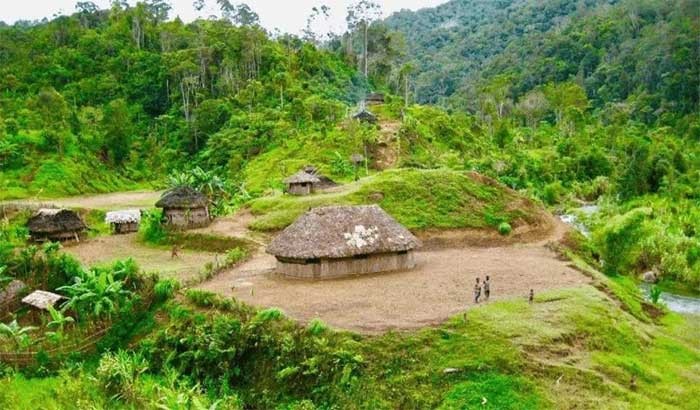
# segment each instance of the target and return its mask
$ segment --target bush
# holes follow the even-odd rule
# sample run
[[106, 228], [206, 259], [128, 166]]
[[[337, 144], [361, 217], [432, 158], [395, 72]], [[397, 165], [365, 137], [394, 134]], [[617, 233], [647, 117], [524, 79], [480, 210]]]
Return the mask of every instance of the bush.
[[154, 287], [154, 297], [156, 302], [162, 302], [166, 301], [172, 297], [179, 288], [179, 284], [176, 280], [172, 279], [164, 279], [157, 282]]
[[510, 224], [506, 222], [503, 222], [498, 225], [498, 231], [501, 235], [505, 236], [509, 235], [512, 231], [512, 228]]
[[117, 353], [107, 353], [102, 356], [96, 374], [99, 383], [106, 393], [115, 398], [133, 402], [137, 396], [137, 391], [136, 384], [139, 376], [148, 369], [148, 363], [141, 354], [137, 353], [132, 354], [120, 349]]
[[139, 231], [139, 235], [142, 241], [154, 244], [164, 244], [167, 240], [168, 234], [165, 228], [162, 224], [162, 210], [148, 210], [142, 216]]

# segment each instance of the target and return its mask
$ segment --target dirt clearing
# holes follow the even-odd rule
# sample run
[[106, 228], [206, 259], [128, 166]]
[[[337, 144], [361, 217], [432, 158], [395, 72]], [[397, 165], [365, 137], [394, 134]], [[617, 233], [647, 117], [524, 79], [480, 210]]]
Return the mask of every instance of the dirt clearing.
[[437, 324], [466, 309], [475, 307], [473, 300], [473, 286], [476, 277], [491, 276], [491, 300], [519, 297], [526, 298], [531, 287], [536, 293], [549, 289], [563, 288], [589, 283], [589, 279], [557, 258], [555, 254], [539, 243], [494, 247], [474, 247], [424, 250], [417, 253], [418, 267], [414, 270], [320, 281], [308, 281], [283, 278], [273, 274], [275, 259], [261, 251], [248, 261], [201, 284], [198, 288], [237, 298], [253, 305], [267, 307], [279, 307], [291, 317], [303, 322], [319, 318], [333, 327], [371, 334], [394, 330], [414, 329]]
[[6, 201], [2, 203], [7, 203], [30, 206], [39, 207], [54, 205], [60, 207], [76, 208], [97, 209], [108, 211], [130, 208], [146, 208], [153, 207], [156, 201], [160, 198], [162, 191], [130, 191], [105, 194], [48, 199], [33, 199]]
[[136, 234], [125, 234], [92, 238], [87, 241], [65, 247], [64, 251], [75, 256], [84, 264], [88, 266], [107, 263], [130, 257], [135, 260], [143, 272], [156, 272], [165, 277], [186, 281], [196, 277], [207, 262], [214, 262], [217, 256], [213, 253], [196, 251], [186, 249], [179, 251], [179, 256], [171, 259], [171, 250], [167, 248], [145, 246], [138, 242]]

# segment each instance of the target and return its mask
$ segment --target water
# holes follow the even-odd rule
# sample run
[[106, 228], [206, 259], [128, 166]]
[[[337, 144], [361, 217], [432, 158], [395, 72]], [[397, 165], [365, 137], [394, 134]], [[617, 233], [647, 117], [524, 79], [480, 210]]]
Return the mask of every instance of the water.
[[[700, 297], [685, 296], [666, 292], [661, 292], [660, 301], [664, 303], [670, 311], [687, 314], [700, 314]], [[572, 213], [560, 215], [560, 219], [564, 222], [572, 226], [579, 231], [586, 237], [590, 237], [590, 231], [586, 225], [579, 220], [579, 215], [589, 216], [597, 212], [599, 208], [596, 204], [582, 206]], [[651, 285], [646, 283], [639, 286], [646, 300], [650, 300], [650, 293]]]
[[[660, 302], [664, 303], [668, 308], [670, 310], [674, 312], [689, 314], [700, 314], [700, 297], [696, 297], [684, 296], [666, 292], [662, 292], [660, 298]], [[640, 285], [640, 288], [646, 300], [650, 300], [650, 293], [651, 285], [646, 283]]]
[[580, 221], [578, 214], [589, 216], [597, 212], [599, 209], [598, 205], [591, 204], [589, 205], [585, 205], [577, 209], [575, 213], [565, 214], [560, 215], [559, 217], [563, 222], [572, 226], [586, 237], [590, 237], [590, 231], [584, 223]]

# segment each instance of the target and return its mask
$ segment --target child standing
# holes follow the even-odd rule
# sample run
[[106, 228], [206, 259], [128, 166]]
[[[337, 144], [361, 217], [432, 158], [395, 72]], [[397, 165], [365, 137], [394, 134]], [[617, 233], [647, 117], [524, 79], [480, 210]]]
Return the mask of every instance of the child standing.
[[487, 274], [483, 283], [483, 289], [486, 302], [487, 301], [489, 300], [490, 294], [490, 278]]
[[481, 290], [480, 279], [478, 276], [476, 279], [476, 282], [474, 286], [474, 303], [477, 304], [479, 303], [479, 299], [481, 294]]

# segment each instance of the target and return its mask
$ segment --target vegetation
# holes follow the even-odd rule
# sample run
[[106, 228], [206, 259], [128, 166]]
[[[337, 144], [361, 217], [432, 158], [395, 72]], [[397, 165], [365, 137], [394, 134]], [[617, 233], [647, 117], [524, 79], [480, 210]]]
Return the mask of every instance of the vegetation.
[[[281, 230], [311, 206], [377, 203], [411, 230], [468, 228], [509, 235], [524, 225], [540, 226], [545, 208], [558, 213], [596, 202], [599, 210], [583, 218], [592, 238], [570, 233], [553, 249], [591, 279], [591, 285], [539, 293], [531, 304], [519, 299], [489, 303], [421, 331], [367, 336], [333, 330], [317, 319], [301, 326], [276, 309], [260, 309], [187, 287], [249, 257], [254, 246], [247, 240], [171, 231], [162, 226], [160, 211], [147, 211], [138, 232], [143, 245], [213, 251], [222, 255], [189, 284], [143, 274], [132, 260], [86, 268], [55, 244], [28, 244], [27, 212], [0, 206], [0, 290], [17, 278], [30, 288], [57, 291], [69, 297], [59, 308], [33, 313], [25, 307], [7, 314], [0, 325], [0, 408], [217, 408], [221, 409], [442, 408], [699, 408], [700, 327], [696, 317], [670, 313], [659, 302], [661, 288], [682, 288], [695, 293], [700, 285], [700, 127], [698, 95], [698, 1], [523, 0], [482, 2], [453, 0], [433, 9], [399, 13], [380, 21], [377, 4], [362, 0], [349, 7], [347, 33], [325, 36], [311, 28], [329, 9], [315, 8], [303, 37], [267, 34], [248, 5], [217, 0], [221, 17], [184, 23], [168, 17], [168, 1], [148, 0], [129, 6], [119, 1], [104, 11], [89, 2], [79, 2], [73, 15], [0, 26], [0, 199], [70, 195], [147, 187], [172, 188], [187, 184], [205, 193], [218, 217], [245, 206], [256, 217], [250, 228], [262, 231]], [[305, 197], [283, 195], [283, 178], [310, 164], [343, 186]], [[371, 108], [379, 123], [362, 125], [348, 116], [368, 91], [386, 92], [386, 103]], [[639, 291], [636, 276], [651, 269], [662, 278], [646, 303]], [[102, 211], [80, 210], [95, 237], [109, 232]], [[353, 166], [351, 155], [362, 154], [364, 161]]]

